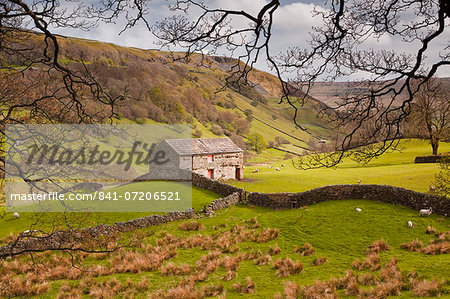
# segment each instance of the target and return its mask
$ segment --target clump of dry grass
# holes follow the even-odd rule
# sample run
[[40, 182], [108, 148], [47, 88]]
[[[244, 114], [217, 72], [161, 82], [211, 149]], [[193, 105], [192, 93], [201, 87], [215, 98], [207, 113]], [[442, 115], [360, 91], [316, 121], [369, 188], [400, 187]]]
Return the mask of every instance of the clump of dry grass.
[[390, 282], [398, 282], [401, 284], [403, 280], [404, 276], [402, 272], [400, 270], [397, 264], [397, 260], [393, 257], [389, 262], [385, 264], [385, 266], [381, 269], [380, 273], [380, 277], [383, 281]]
[[279, 230], [277, 229], [265, 228], [256, 236], [256, 242], [260, 243], [264, 243], [273, 240], [278, 237], [279, 233]]
[[246, 252], [243, 256], [244, 259], [247, 260], [253, 260], [258, 258], [262, 256], [263, 254], [260, 249], [256, 249], [258, 250], [253, 250], [249, 252]]
[[188, 299], [201, 298], [201, 294], [200, 293], [193, 285], [188, 284], [186, 285], [181, 285], [170, 288], [167, 290], [159, 290], [156, 292], [149, 295], [148, 298], [184, 298]]
[[377, 298], [386, 298], [389, 296], [398, 296], [401, 294], [401, 290], [403, 286], [403, 284], [401, 281], [397, 281], [393, 280], [394, 281], [386, 281], [378, 284], [375, 289], [373, 289], [370, 293], [371, 296]]
[[233, 279], [237, 276], [237, 273], [230, 270], [228, 270], [226, 274], [224, 274], [226, 275], [222, 277], [222, 280], [227, 281], [229, 281]]
[[246, 277], [246, 282], [244, 283], [239, 282], [232, 285], [233, 289], [234, 289], [239, 292], [245, 294], [250, 294], [255, 293], [256, 284], [255, 286], [255, 284], [250, 277]]
[[212, 284], [203, 286], [200, 291], [200, 294], [202, 298], [205, 297], [215, 297], [220, 295], [224, 293], [225, 291], [225, 290], [222, 284], [220, 283], [216, 285]]
[[373, 253], [377, 253], [382, 251], [386, 251], [391, 249], [390, 246], [387, 245], [386, 241], [382, 240], [377, 240], [371, 245], [367, 246], [366, 253], [367, 254]]
[[412, 252], [420, 252], [423, 247], [423, 243], [417, 239], [416, 239], [409, 242], [401, 244], [400, 248], [405, 249]]
[[78, 299], [82, 298], [82, 295], [80, 290], [76, 288], [71, 288], [69, 284], [67, 283], [66, 283], [62, 285], [57, 294], [56, 299]]
[[436, 297], [441, 295], [442, 289], [442, 284], [440, 283], [435, 279], [431, 281], [424, 280], [420, 280], [412, 279], [410, 283], [410, 289], [412, 293], [416, 296], [425, 297]]
[[346, 272], [346, 277], [339, 279], [340, 287], [344, 289], [344, 294], [350, 296], [355, 296], [359, 295], [361, 291], [358, 284], [358, 276], [353, 273], [351, 270]]
[[370, 253], [364, 262], [360, 262], [359, 260], [355, 260], [352, 265], [353, 268], [356, 269], [360, 270], [364, 269], [368, 269], [371, 271], [375, 271], [380, 269], [381, 267], [381, 261], [379, 255], [376, 253]]
[[191, 271], [190, 267], [186, 264], [176, 265], [170, 262], [168, 264], [161, 268], [161, 275], [164, 276], [176, 276], [189, 274]]
[[338, 296], [335, 286], [327, 282], [317, 281], [315, 281], [315, 283], [311, 285], [302, 287], [302, 288], [300, 292], [300, 296], [298, 295], [295, 297], [289, 297], [292, 298], [296, 298], [300, 297], [305, 298], [315, 298], [313, 299], [320, 298], [337, 298]]
[[311, 244], [307, 243], [306, 243], [301, 247], [299, 247], [295, 246], [294, 251], [294, 252], [299, 253], [301, 253], [302, 256], [309, 256], [315, 254], [315, 250]]
[[318, 257], [316, 258], [312, 261], [312, 264], [315, 266], [321, 265], [327, 262], [328, 261], [327, 257]]
[[147, 277], [143, 277], [141, 281], [139, 281], [136, 287], [137, 290], [142, 291], [140, 292], [147, 291], [149, 288], [149, 281]]
[[95, 298], [112, 298], [124, 289], [124, 286], [115, 277], [110, 280], [103, 281], [102, 283], [92, 282], [91, 282], [89, 291], [89, 295]]
[[240, 255], [233, 256], [225, 256], [222, 261], [222, 265], [226, 270], [237, 271], [239, 267], [239, 265], [243, 258], [241, 255]]
[[268, 253], [272, 256], [279, 254], [281, 252], [281, 248], [276, 244], [274, 246], [270, 246], [269, 249]]
[[257, 265], [262, 266], [260, 265], [265, 265], [271, 262], [272, 262], [272, 258], [270, 254], [266, 253], [268, 254], [266, 254], [255, 259], [254, 262]]
[[358, 281], [363, 285], [375, 285], [378, 281], [377, 277], [372, 273], [368, 273], [361, 275], [358, 279]]
[[290, 274], [295, 274], [300, 273], [303, 269], [303, 264], [299, 261], [293, 262], [291, 258], [286, 258], [284, 259], [280, 259], [273, 263], [274, 268], [277, 269], [276, 273], [278, 277], [286, 277], [292, 275]]
[[197, 231], [202, 230], [205, 228], [203, 224], [201, 222], [193, 221], [187, 221], [189, 222], [184, 222], [180, 224], [179, 229], [185, 231]]
[[299, 284], [295, 282], [288, 281], [284, 283], [284, 294], [287, 299], [291, 299], [298, 298], [300, 295], [300, 288]]
[[450, 251], [450, 242], [438, 242], [440, 243], [431, 244], [421, 249], [423, 250], [421, 250], [424, 254], [431, 255], [442, 254], [449, 253]]

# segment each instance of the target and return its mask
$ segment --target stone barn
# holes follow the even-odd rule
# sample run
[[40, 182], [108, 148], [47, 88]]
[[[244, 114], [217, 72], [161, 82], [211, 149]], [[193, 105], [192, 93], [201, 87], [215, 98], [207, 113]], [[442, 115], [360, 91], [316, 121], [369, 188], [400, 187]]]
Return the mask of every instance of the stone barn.
[[181, 165], [191, 162], [192, 171], [196, 173], [216, 180], [243, 179], [243, 150], [236, 145], [230, 138], [227, 137], [223, 138], [209, 138], [187, 139], [168, 139], [164, 142], [179, 155], [180, 167], [187, 169]]

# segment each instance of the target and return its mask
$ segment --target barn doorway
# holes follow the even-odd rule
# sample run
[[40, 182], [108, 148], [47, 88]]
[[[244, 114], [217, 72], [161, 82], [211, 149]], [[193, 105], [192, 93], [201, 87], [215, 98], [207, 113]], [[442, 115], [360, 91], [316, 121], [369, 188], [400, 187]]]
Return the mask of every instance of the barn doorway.
[[208, 178], [213, 179], [214, 179], [214, 169], [208, 169]]
[[235, 179], [240, 180], [241, 178], [241, 168], [237, 167], [236, 166], [235, 173]]

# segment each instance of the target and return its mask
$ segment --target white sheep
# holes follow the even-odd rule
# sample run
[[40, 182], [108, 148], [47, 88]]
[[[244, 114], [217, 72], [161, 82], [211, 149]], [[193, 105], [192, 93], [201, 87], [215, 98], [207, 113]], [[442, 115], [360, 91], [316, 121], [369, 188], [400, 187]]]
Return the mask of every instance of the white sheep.
[[361, 212], [362, 210], [362, 209], [357, 207], [354, 209], [358, 212]]
[[430, 192], [432, 192], [432, 193], [437, 191], [437, 187], [433, 186], [430, 186]]
[[257, 169], [252, 170], [252, 173], [258, 173], [259, 171], [258, 167]]
[[407, 222], [408, 226], [408, 227], [412, 228], [414, 226], [412, 222], [410, 221]]
[[426, 215], [428, 216], [432, 214], [432, 209], [431, 207], [428, 209], [422, 209], [419, 211], [419, 215], [422, 216]]
[[280, 171], [280, 168], [278, 167], [275, 168], [276, 171]]
[[271, 165], [267, 168], [272, 169], [274, 167]]
[[361, 180], [358, 180], [358, 184], [361, 184]]
[[286, 164], [281, 164], [281, 168], [282, 166], [284, 169], [285, 165]]
[[16, 212], [13, 214], [13, 216], [16, 220], [17, 219], [21, 216]]

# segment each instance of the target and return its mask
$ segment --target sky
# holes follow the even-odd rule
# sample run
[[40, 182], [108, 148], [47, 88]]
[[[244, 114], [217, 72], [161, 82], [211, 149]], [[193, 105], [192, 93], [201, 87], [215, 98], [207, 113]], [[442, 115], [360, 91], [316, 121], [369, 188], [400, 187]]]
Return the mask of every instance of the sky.
[[[282, 53], [293, 46], [307, 47], [311, 27], [322, 25], [322, 20], [312, 14], [313, 9], [325, 10], [324, 0], [281, 0], [281, 5], [274, 14], [273, 34], [271, 42], [271, 48], [272, 54]], [[109, 24], [101, 23], [96, 27], [86, 31], [70, 28], [58, 28], [53, 31], [59, 34], [114, 43], [119, 45], [147, 49], [159, 49], [156, 37], [151, 34], [142, 22], [119, 35], [124, 26], [124, 20], [119, 18], [115, 24]], [[217, 7], [248, 11], [256, 15], [259, 8], [269, 1], [263, 0], [204, 0], [209, 7]], [[379, 40], [369, 40], [367, 44], [375, 49], [395, 50], [397, 52], [407, 52], [412, 49], [411, 45], [406, 44], [388, 37], [384, 37]], [[167, 9], [167, 3], [172, 1], [160, 0], [152, 0], [150, 4], [149, 13], [146, 18], [151, 24], [173, 14]], [[450, 33], [448, 29], [443, 37], [437, 42], [430, 45], [430, 60], [443, 49], [450, 44]], [[450, 77], [450, 66], [441, 70], [438, 75], [442, 77]], [[256, 66], [262, 70], [270, 71], [263, 59]], [[362, 75], [357, 75], [346, 79], [360, 79]], [[96, 2], [94, 0], [90, 0], [90, 4]]]

